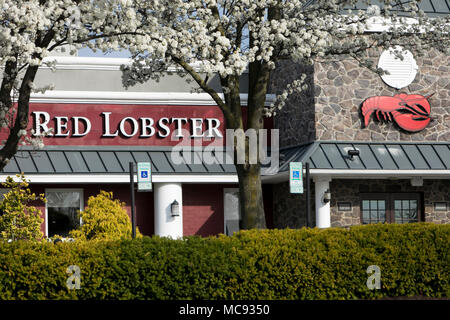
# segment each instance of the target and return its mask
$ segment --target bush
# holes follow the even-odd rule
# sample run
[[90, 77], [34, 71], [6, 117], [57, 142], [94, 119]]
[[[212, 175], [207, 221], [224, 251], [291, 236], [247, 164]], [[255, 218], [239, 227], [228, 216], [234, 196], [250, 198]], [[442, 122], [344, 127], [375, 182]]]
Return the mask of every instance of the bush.
[[[129, 216], [124, 208], [125, 204], [116, 199], [113, 199], [113, 193], [101, 190], [97, 196], [91, 196], [88, 200], [87, 206], [84, 211], [80, 212], [82, 223], [81, 227], [78, 229], [70, 232], [70, 236], [75, 239], [84, 240], [110, 240], [131, 239], [132, 235], [132, 227]], [[137, 236], [141, 236], [138, 230], [137, 231]]]
[[0, 239], [7, 240], [31, 240], [35, 241], [42, 240], [43, 234], [41, 231], [41, 224], [45, 221], [41, 218], [42, 214], [41, 211], [29, 204], [33, 201], [37, 200], [46, 201], [43, 194], [37, 196], [28, 188], [29, 184], [23, 175], [18, 174], [17, 176], [22, 181], [16, 182], [13, 178], [8, 176], [5, 182], [2, 183], [3, 187], [11, 190], [4, 195], [4, 199], [0, 203]]
[[[422, 295], [432, 297], [449, 297], [449, 251], [450, 225], [417, 223], [405, 225], [374, 225], [353, 227], [349, 229], [252, 230], [239, 232], [232, 237], [223, 236], [206, 238], [190, 237], [178, 240], [156, 237], [117, 241], [85, 241], [59, 244], [21, 242], [0, 244], [0, 299], [370, 299], [386, 297]], [[81, 271], [81, 286], [79, 290], [70, 290], [65, 286], [68, 276], [66, 272], [68, 265], [78, 265]], [[381, 290], [368, 290], [366, 283], [369, 276], [366, 271], [369, 265], [377, 265], [381, 270]]]

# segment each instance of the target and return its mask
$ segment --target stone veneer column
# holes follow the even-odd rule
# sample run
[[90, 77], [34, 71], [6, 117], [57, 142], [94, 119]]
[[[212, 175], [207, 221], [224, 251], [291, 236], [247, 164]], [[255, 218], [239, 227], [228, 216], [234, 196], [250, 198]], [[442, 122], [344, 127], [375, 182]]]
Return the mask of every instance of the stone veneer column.
[[329, 177], [314, 177], [315, 187], [315, 197], [316, 219], [316, 226], [319, 228], [329, 228], [331, 225], [331, 220], [330, 201], [326, 203], [323, 202], [323, 196], [327, 189], [329, 191], [331, 178]]
[[[175, 238], [179, 238], [183, 236], [183, 221], [182, 198], [182, 187], [181, 183], [154, 183], [154, 219], [155, 235]], [[179, 204], [180, 211], [178, 216], [173, 217], [171, 213], [171, 204], [175, 199]]]

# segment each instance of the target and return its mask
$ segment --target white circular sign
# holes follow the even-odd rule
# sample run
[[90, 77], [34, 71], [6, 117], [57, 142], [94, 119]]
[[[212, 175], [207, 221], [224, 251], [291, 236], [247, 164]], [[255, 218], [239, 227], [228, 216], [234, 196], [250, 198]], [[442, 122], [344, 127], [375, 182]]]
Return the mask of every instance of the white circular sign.
[[[389, 74], [385, 74], [381, 76], [382, 80], [388, 85], [397, 89], [400, 89], [406, 87], [411, 84], [414, 80], [418, 70], [417, 64], [411, 52], [407, 50], [403, 50], [400, 46], [383, 51], [379, 59], [378, 66], [377, 67], [389, 72]], [[403, 56], [403, 60], [402, 60], [394, 55], [393, 50], [399, 50], [402, 56]]]

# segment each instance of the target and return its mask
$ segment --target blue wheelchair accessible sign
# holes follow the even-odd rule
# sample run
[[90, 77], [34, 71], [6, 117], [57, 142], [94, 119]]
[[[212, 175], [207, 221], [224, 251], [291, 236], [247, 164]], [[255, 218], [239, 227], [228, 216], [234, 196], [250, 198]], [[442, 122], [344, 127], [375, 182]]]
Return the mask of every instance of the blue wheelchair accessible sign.
[[290, 162], [290, 193], [303, 193], [303, 172], [302, 163], [300, 162]]

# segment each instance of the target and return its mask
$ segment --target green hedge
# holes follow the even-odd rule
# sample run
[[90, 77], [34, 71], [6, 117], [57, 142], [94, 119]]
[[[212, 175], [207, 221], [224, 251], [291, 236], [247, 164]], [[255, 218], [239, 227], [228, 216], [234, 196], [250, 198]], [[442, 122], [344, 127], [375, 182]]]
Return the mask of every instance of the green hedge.
[[[434, 297], [449, 297], [449, 251], [450, 225], [439, 225], [420, 223], [403, 225], [376, 225], [352, 227], [348, 230], [333, 228], [325, 230], [312, 229], [286, 230], [243, 231], [232, 237], [221, 236], [208, 238], [188, 237], [181, 240], [172, 240], [157, 237], [109, 242], [42, 243], [22, 242], [0, 244], [0, 299], [369, 299], [385, 297], [424, 295]], [[365, 272], [370, 264], [381, 268], [381, 290], [369, 290], [365, 284], [369, 275]], [[65, 271], [69, 265], [78, 265], [81, 270], [81, 289], [69, 290], [65, 284], [69, 276]]]

